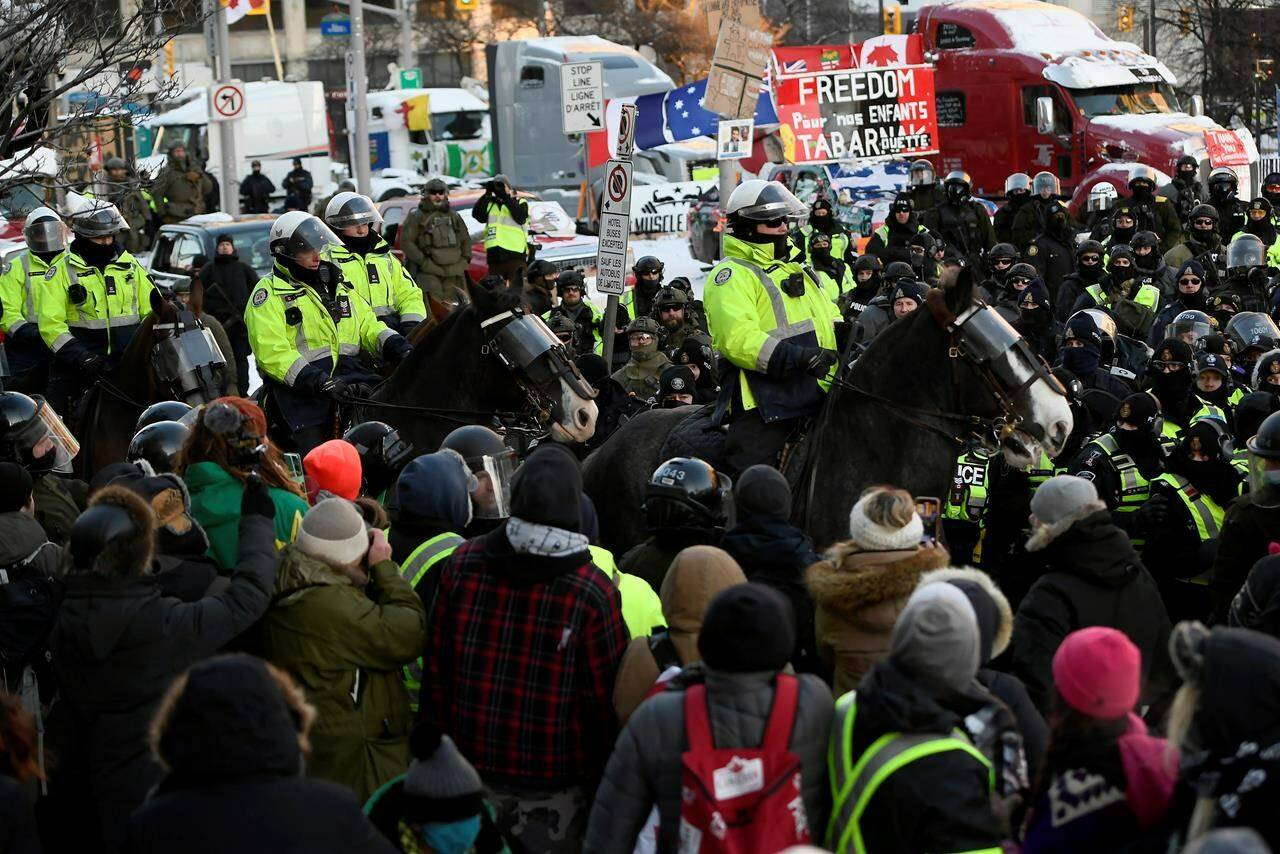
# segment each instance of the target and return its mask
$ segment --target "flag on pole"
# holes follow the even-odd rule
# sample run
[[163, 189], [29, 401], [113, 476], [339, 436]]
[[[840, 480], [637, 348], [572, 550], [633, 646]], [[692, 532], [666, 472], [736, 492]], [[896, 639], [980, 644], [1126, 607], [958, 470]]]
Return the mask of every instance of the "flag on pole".
[[429, 95], [425, 94], [405, 99], [395, 111], [401, 114], [406, 128], [411, 131], [425, 131], [430, 129], [431, 124], [429, 106]]
[[270, 14], [270, 0], [249, 0], [249, 10], [245, 13], [248, 15], [257, 15], [261, 16]]
[[268, 15], [270, 10], [270, 0], [220, 0], [222, 6], [225, 11], [228, 25], [236, 23], [247, 15]]

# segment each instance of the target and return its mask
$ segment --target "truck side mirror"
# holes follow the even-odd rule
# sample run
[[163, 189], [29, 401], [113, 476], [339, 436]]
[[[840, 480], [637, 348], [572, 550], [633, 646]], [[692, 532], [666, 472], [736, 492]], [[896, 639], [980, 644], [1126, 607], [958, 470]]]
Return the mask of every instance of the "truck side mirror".
[[1188, 112], [1191, 116], [1196, 117], [1204, 115], [1204, 100], [1202, 95], [1191, 95]]
[[1054, 132], [1054, 107], [1052, 97], [1043, 96], [1036, 99], [1036, 126], [1038, 134], [1049, 135]]

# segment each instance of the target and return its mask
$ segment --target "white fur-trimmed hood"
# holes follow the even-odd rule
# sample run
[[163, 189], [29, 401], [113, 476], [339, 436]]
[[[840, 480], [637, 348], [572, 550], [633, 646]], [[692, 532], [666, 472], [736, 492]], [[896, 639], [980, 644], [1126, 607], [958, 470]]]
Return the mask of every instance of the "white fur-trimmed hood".
[[1026, 546], [1028, 553], [1043, 550], [1063, 533], [1078, 522], [1097, 512], [1107, 510], [1106, 504], [1102, 500], [1088, 501], [1079, 507], [1075, 512], [1052, 524], [1042, 524], [1037, 527], [1029, 538]]

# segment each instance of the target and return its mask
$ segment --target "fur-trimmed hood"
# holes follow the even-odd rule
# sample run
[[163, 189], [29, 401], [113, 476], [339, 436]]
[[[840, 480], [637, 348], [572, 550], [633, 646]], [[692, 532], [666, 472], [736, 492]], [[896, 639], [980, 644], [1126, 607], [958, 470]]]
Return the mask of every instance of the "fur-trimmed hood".
[[1029, 553], [1043, 550], [1075, 524], [1098, 512], [1107, 510], [1106, 504], [1099, 500], [1087, 502], [1070, 515], [1054, 523], [1037, 527], [1028, 540], [1026, 548]]
[[[124, 578], [140, 576], [151, 571], [156, 542], [154, 513], [146, 501], [127, 487], [119, 485], [108, 485], [97, 492], [89, 503], [89, 509], [101, 506], [118, 508], [125, 513], [133, 529], [132, 533], [114, 536], [93, 555], [92, 567], [85, 571], [111, 578]], [[74, 543], [86, 548], [95, 543], [94, 528], [90, 528], [83, 538], [77, 536], [77, 529], [73, 526], [71, 541], [73, 545], [65, 551], [69, 570], [74, 572]]]
[[880, 552], [863, 552], [852, 541], [843, 541], [832, 546], [826, 553], [825, 559], [809, 567], [805, 576], [807, 586], [817, 605], [846, 619], [855, 620], [859, 612], [882, 603], [907, 598], [918, 584], [923, 573], [945, 567], [949, 562], [949, 553], [942, 547]]
[[[928, 572], [921, 576], [920, 585], [936, 582], [966, 581], [971, 582], [982, 589], [994, 602], [998, 615], [998, 620], [991, 633], [989, 648], [983, 656], [984, 663], [1001, 655], [1009, 646], [1011, 640], [1013, 625], [1013, 613], [1009, 602], [994, 580], [985, 572], [971, 568], [946, 567]], [[988, 630], [979, 618], [979, 623], [983, 639], [987, 640]]]

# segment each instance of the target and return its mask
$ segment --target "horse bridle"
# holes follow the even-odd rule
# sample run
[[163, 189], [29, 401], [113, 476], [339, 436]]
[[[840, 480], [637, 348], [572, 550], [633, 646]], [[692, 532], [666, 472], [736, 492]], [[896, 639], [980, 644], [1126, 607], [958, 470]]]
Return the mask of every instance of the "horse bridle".
[[[960, 444], [975, 439], [992, 453], [1018, 429], [1023, 427], [1025, 419], [1017, 412], [1014, 401], [1038, 380], [1044, 379], [1054, 391], [1065, 396], [1066, 390], [1025, 340], [983, 301], [977, 299], [958, 316], [946, 306], [944, 292], [934, 289], [927, 294], [925, 304], [931, 316], [950, 336], [948, 350], [953, 376], [957, 361], [963, 361], [978, 377], [999, 408], [999, 413], [992, 418], [915, 406], [876, 394], [839, 378], [834, 382], [839, 386], [890, 408], [909, 423], [932, 431]], [[1008, 353], [1010, 361], [1019, 354], [1032, 368], [1030, 375], [1015, 386], [1012, 377], [1002, 378], [1002, 359]], [[931, 418], [968, 425], [967, 434], [945, 429], [923, 418]], [[1025, 432], [1039, 440], [1045, 439], [1043, 427], [1031, 425]]]

